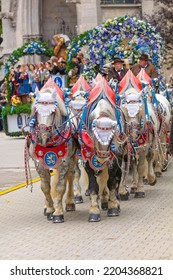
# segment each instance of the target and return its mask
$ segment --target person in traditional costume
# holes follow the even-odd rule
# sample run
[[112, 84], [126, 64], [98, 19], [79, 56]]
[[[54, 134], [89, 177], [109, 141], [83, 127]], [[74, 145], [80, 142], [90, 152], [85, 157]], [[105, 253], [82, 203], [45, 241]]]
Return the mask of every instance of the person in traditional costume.
[[134, 64], [132, 68], [132, 71], [135, 76], [137, 76], [139, 73], [142, 67], [150, 77], [151, 78], [157, 78], [157, 74], [156, 67], [152, 64], [149, 62], [149, 56], [146, 54], [142, 54], [139, 58], [139, 63]]
[[127, 70], [123, 65], [123, 60], [120, 58], [116, 57], [115, 59], [114, 57], [113, 67], [112, 67], [108, 70], [108, 74], [107, 78], [109, 82], [112, 78], [117, 80], [119, 82], [121, 81], [127, 72]]
[[23, 94], [29, 94], [31, 90], [29, 82], [28, 71], [28, 66], [26, 65], [22, 65], [20, 68], [19, 73], [17, 75], [17, 83], [19, 83], [19, 89], [18, 94], [22, 95]]

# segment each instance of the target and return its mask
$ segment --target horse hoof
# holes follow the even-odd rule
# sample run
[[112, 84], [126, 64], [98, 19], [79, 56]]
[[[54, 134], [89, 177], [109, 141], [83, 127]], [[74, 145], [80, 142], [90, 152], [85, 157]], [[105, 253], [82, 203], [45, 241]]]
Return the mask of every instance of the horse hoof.
[[107, 210], [108, 208], [108, 202], [102, 202], [101, 205], [102, 210]]
[[135, 196], [133, 197], [138, 198], [144, 198], [145, 196], [145, 192], [135, 192]]
[[108, 217], [112, 217], [119, 216], [120, 212], [120, 208], [110, 208], [112, 209], [108, 209], [107, 215]]
[[137, 187], [131, 187], [130, 193], [133, 194], [134, 194], [137, 189]]
[[98, 222], [102, 219], [100, 219], [100, 214], [90, 214], [89, 217], [88, 221], [91, 222]]
[[167, 170], [167, 165], [165, 166], [163, 166], [162, 172], [166, 172]]
[[85, 196], [90, 196], [90, 191], [87, 189], [85, 192]]
[[48, 220], [52, 220], [53, 218], [53, 212], [49, 212], [51, 213], [46, 213], [47, 219]]
[[127, 194], [120, 194], [120, 200], [123, 201], [127, 201], [129, 198], [129, 192], [125, 193]]
[[71, 204], [66, 204], [66, 210], [67, 212], [74, 211], [75, 211], [75, 204], [73, 203]]
[[63, 223], [64, 221], [64, 215], [53, 215], [53, 223]]
[[157, 183], [157, 179], [155, 177], [155, 180], [151, 183], [149, 184], [152, 186], [153, 186]]
[[75, 204], [79, 204], [83, 203], [83, 199], [82, 196], [77, 196], [75, 197], [74, 198]]
[[156, 177], [158, 177], [158, 178], [162, 176], [162, 173], [158, 171], [156, 172], [155, 173]]
[[47, 216], [47, 208], [44, 208], [44, 213], [43, 211], [44, 216]]

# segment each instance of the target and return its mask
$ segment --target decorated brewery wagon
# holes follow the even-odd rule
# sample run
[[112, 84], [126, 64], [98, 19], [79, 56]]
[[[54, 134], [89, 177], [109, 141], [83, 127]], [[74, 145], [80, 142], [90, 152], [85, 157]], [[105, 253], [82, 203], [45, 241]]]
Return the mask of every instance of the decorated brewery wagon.
[[[125, 185], [129, 167], [132, 162], [135, 170], [134, 175], [139, 174], [134, 178], [135, 184], [134, 189], [135, 197], [141, 198], [145, 196], [143, 178], [146, 174], [149, 184], [156, 184], [156, 176], [153, 169], [153, 159], [158, 160], [158, 148], [162, 143], [157, 134], [157, 125], [162, 128], [166, 122], [160, 122], [155, 111], [154, 96], [150, 94], [152, 83], [146, 74], [141, 77], [149, 81], [145, 92], [139, 77], [135, 77], [130, 69], [118, 87], [112, 89], [107, 80], [98, 74], [100, 67], [104, 67], [116, 57], [127, 59], [126, 64], [136, 62], [141, 54], [148, 53], [159, 71], [163, 52], [163, 44], [160, 35], [155, 33], [155, 29], [149, 24], [134, 18], [126, 17], [128, 16], [107, 21], [100, 26], [75, 38], [68, 49], [69, 67], [72, 58], [76, 56], [82, 47], [87, 43], [88, 49], [89, 66], [84, 74], [85, 78], [81, 76], [73, 88], [65, 92], [64, 98], [60, 98], [55, 94], [56, 90], [50, 80], [48, 87], [37, 93], [37, 98], [33, 105], [30, 123], [30, 130], [28, 152], [34, 160], [42, 182], [41, 186], [46, 198], [46, 212], [49, 219], [56, 223], [64, 222], [64, 216], [62, 204], [62, 200], [68, 181], [68, 191], [66, 201], [66, 211], [75, 210], [73, 195], [73, 184], [77, 163], [77, 155], [83, 159], [85, 163], [84, 167], [89, 179], [89, 189], [91, 200], [91, 205], [89, 211], [89, 222], [95, 222], [100, 221], [100, 209], [98, 203], [98, 198], [100, 194], [102, 208], [107, 209], [107, 215], [111, 217], [118, 216], [120, 212], [120, 203], [117, 199], [116, 193], [120, 185], [120, 194], [126, 198], [128, 196]], [[50, 167], [57, 168], [60, 173], [60, 177], [56, 176], [56, 184], [53, 184], [57, 201], [55, 208], [50, 192], [50, 176], [49, 171]], [[64, 155], [60, 145], [65, 143], [66, 151]], [[159, 135], [167, 133], [161, 129]], [[70, 132], [64, 137], [64, 130]], [[122, 168], [122, 164], [126, 165]], [[153, 122], [154, 117], [156, 122]]]

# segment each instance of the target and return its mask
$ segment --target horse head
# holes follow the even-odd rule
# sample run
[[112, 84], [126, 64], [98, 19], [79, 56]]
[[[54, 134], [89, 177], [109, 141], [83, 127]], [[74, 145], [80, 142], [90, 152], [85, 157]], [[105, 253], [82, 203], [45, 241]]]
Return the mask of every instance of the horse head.
[[86, 92], [82, 90], [79, 90], [75, 92], [72, 96], [72, 98], [70, 102], [70, 106], [73, 111], [75, 114], [79, 112], [79, 113], [82, 112], [83, 109], [86, 103], [87, 96]]
[[139, 131], [143, 128], [146, 121], [145, 109], [145, 105], [143, 101], [142, 95], [142, 91], [140, 91], [140, 92], [133, 88], [128, 88], [124, 93], [123, 97], [124, 97], [121, 107], [123, 112], [125, 116], [125, 118], [130, 130], [130, 133], [133, 139], [135, 139], [138, 137]]
[[94, 147], [95, 153], [97, 160], [101, 163], [105, 161], [107, 159], [109, 159], [111, 151], [112, 145], [115, 139], [115, 135], [117, 131], [117, 123], [115, 115], [115, 111], [111, 104], [107, 100], [101, 99], [97, 104], [94, 110], [92, 111], [90, 119], [91, 123], [92, 136]]
[[35, 125], [32, 130], [33, 134], [35, 134], [38, 143], [43, 146], [46, 146], [50, 139], [56, 132], [56, 128], [61, 124], [63, 115], [64, 116], [66, 116], [66, 109], [64, 104], [60, 97], [59, 97], [55, 88], [54, 88], [49, 87], [45, 88], [40, 91], [36, 88], [36, 99], [33, 105], [31, 115], [31, 123], [33, 118], [35, 119]]
[[82, 75], [81, 75], [77, 81], [73, 86], [71, 89], [71, 99], [69, 105], [72, 115], [72, 123], [76, 123], [75, 124], [76, 129], [79, 124], [80, 119], [81, 121], [81, 115], [85, 106], [86, 106], [89, 93], [91, 91], [91, 87], [89, 84]]

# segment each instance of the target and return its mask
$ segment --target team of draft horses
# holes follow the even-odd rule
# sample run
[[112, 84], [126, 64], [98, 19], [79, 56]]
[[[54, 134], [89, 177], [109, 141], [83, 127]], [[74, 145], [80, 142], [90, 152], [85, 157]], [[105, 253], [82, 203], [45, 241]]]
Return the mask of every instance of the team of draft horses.
[[[101, 220], [101, 209], [107, 211], [107, 217], [115, 217], [120, 215], [120, 201], [128, 199], [131, 192], [135, 198], [145, 198], [145, 192], [144, 181], [153, 186], [157, 179], [168, 166], [168, 159], [169, 137], [171, 117], [171, 104], [167, 97], [168, 89], [162, 91], [155, 87], [156, 77], [155, 67], [149, 63], [147, 55], [141, 55], [139, 64], [134, 65], [132, 71], [123, 69], [122, 59], [116, 58], [114, 62], [114, 67], [107, 72], [109, 79], [99, 73], [90, 85], [82, 75], [71, 89], [63, 92], [50, 78], [41, 90], [36, 89], [36, 98], [32, 108], [30, 123], [30, 132], [27, 138], [26, 153], [34, 160], [36, 169], [41, 179], [41, 188], [45, 196], [45, 214], [48, 220], [58, 223], [64, 222], [63, 196], [66, 192], [65, 203], [67, 212], [75, 210], [75, 203], [83, 202], [81, 191], [81, 181], [86, 193], [90, 197], [89, 222], [97, 222]], [[56, 169], [52, 184], [50, 173], [51, 169]], [[132, 179], [131, 187], [127, 189], [127, 181], [129, 185], [129, 178]]]

